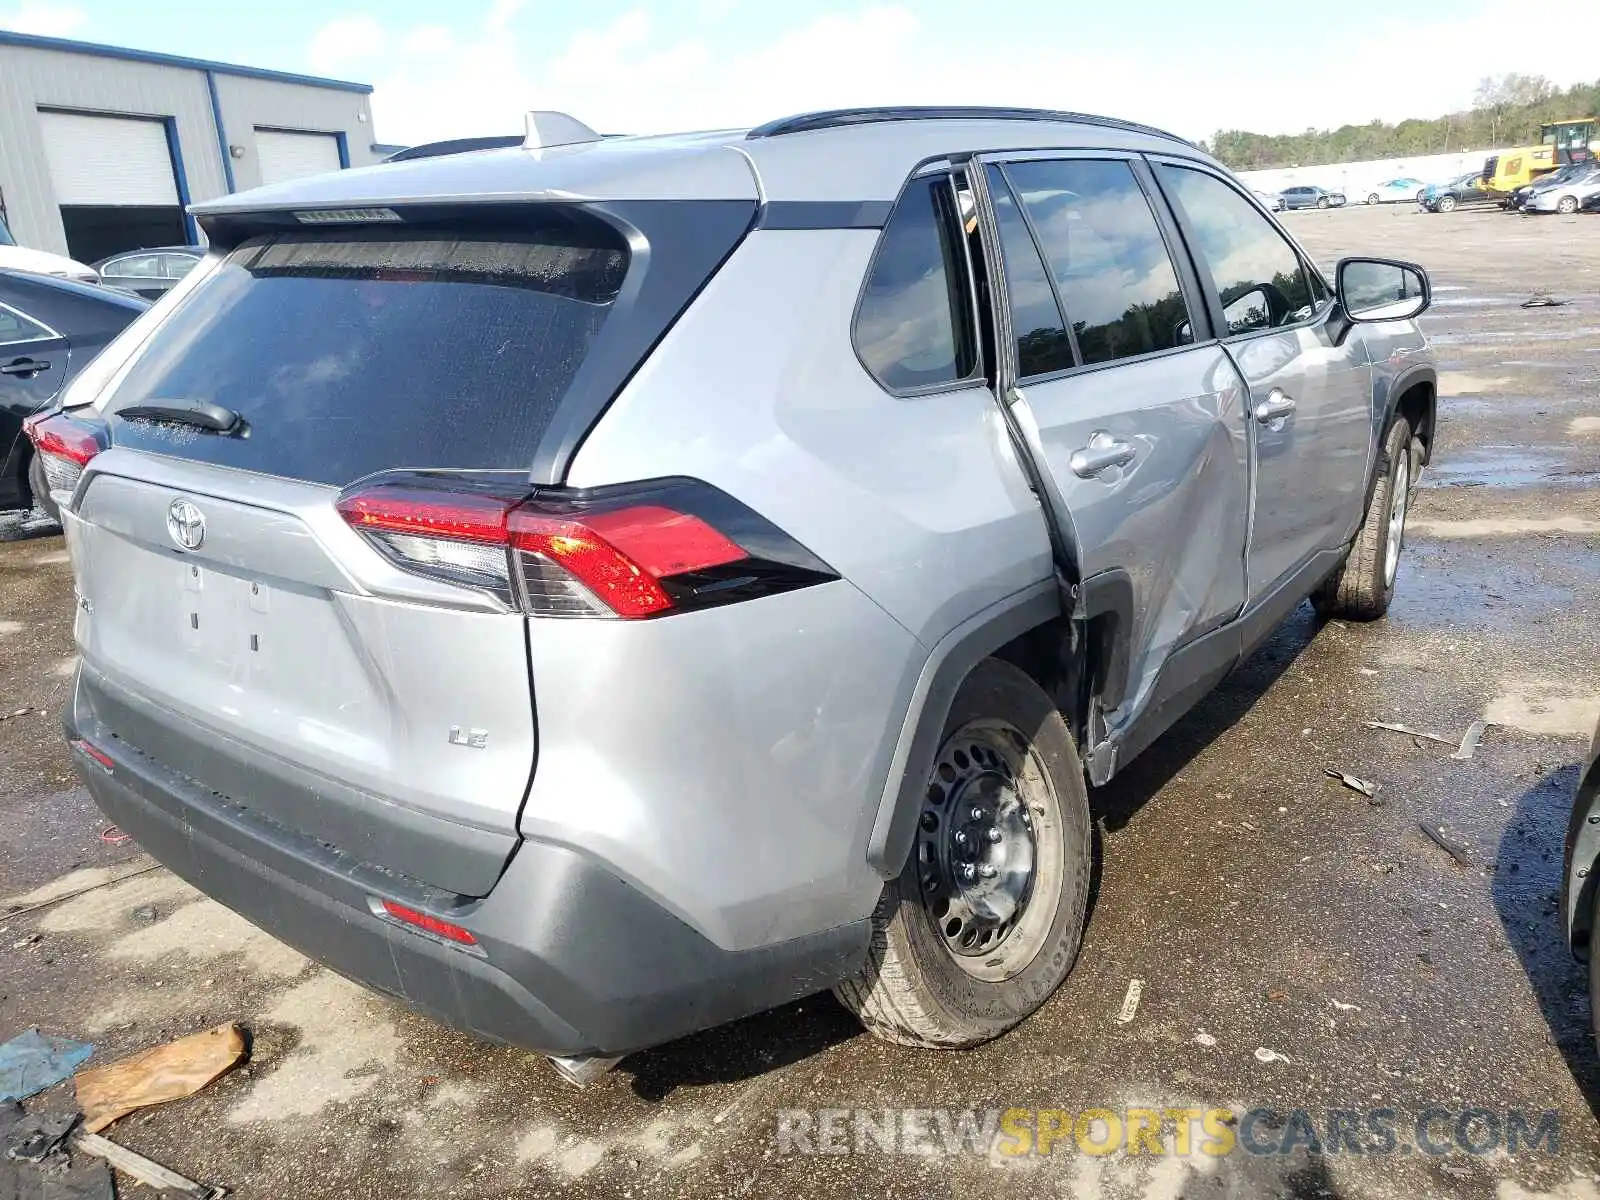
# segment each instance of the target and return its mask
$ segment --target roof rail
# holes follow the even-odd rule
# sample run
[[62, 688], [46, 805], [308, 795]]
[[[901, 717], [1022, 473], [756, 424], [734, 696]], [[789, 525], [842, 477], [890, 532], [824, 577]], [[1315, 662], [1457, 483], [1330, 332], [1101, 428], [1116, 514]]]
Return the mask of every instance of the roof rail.
[[388, 156], [383, 162], [390, 163], [457, 154], [490, 149], [497, 149], [521, 146], [524, 140], [522, 135], [505, 135], [456, 138], [408, 147]]
[[1091, 125], [1161, 137], [1192, 146], [1187, 140], [1155, 127], [1108, 117], [1065, 111], [1010, 107], [966, 106], [900, 106], [817, 111], [775, 120], [751, 129], [746, 136], [751, 140], [797, 133], [875, 123], [932, 120], [1001, 120], [1066, 122]]

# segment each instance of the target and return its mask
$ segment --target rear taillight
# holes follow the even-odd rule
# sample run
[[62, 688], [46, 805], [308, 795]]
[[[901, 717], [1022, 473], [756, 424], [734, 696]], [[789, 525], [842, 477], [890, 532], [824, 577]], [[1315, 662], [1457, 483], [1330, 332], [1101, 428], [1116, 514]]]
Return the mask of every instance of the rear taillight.
[[23, 421], [23, 428], [39, 456], [47, 483], [52, 492], [71, 492], [76, 486], [86, 464], [104, 448], [95, 428], [60, 411], [31, 416]]
[[536, 616], [644, 618], [771, 594], [837, 578], [827, 565], [753, 511], [705, 483], [677, 479], [580, 492], [551, 489], [533, 493], [456, 476], [411, 473], [372, 480], [343, 495], [336, 506], [347, 521], [398, 566], [407, 571], [493, 591], [508, 603]]

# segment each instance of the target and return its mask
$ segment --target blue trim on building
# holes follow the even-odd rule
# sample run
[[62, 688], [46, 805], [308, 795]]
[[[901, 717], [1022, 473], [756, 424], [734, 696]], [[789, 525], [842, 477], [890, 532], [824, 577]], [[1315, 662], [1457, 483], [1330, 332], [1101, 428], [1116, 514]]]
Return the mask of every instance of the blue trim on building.
[[231, 194], [237, 190], [232, 163], [232, 157], [223, 119], [214, 70], [208, 69], [205, 73], [216, 137], [220, 153], [227, 193]]
[[198, 243], [198, 228], [194, 217], [189, 210], [191, 199], [182, 154], [176, 118], [168, 116], [161, 119], [165, 129], [178, 200], [182, 211], [187, 243], [193, 245]]
[[347, 135], [343, 130], [333, 132], [336, 140], [338, 156], [341, 169], [349, 169], [351, 165]]
[[59, 38], [40, 36], [0, 30], [0, 44], [102, 57], [165, 66], [368, 94], [373, 93], [373, 86], [369, 84], [282, 72], [173, 55]]

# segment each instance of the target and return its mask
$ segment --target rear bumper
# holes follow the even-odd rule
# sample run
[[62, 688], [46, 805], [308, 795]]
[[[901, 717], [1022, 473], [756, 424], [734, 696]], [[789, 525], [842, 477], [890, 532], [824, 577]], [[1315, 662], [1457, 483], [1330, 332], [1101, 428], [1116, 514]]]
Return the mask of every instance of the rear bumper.
[[[357, 861], [340, 849], [298, 834], [177, 775], [102, 730], [74, 702], [65, 721], [68, 737], [86, 739], [113, 761], [108, 769], [79, 751], [74, 762], [99, 807], [158, 860], [205, 893], [317, 961], [454, 1027], [547, 1054], [624, 1054], [760, 1011], [827, 987], [857, 971], [865, 955], [869, 930], [866, 921], [758, 949], [723, 951], [589, 857], [561, 846], [522, 842], [488, 897], [468, 902]], [[387, 896], [470, 929], [481, 952], [468, 951], [373, 914], [372, 899]]]

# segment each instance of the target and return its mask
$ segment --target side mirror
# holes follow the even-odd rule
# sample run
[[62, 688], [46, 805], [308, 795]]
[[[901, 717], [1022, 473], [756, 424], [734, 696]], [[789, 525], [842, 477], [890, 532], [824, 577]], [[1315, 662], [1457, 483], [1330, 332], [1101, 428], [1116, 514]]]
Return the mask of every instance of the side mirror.
[[1431, 306], [1431, 286], [1426, 272], [1420, 265], [1394, 260], [1359, 258], [1345, 258], [1338, 263], [1336, 273], [1336, 291], [1339, 302], [1352, 322], [1380, 322], [1414, 319]]

